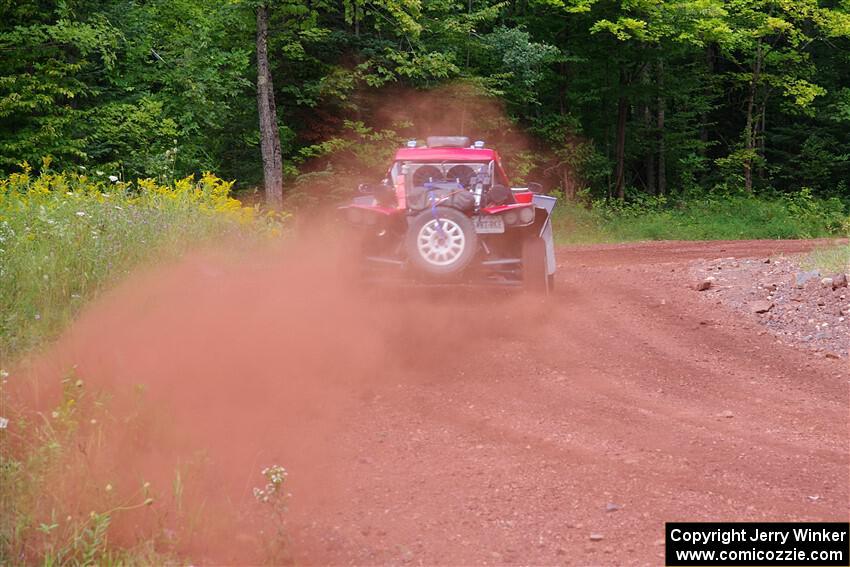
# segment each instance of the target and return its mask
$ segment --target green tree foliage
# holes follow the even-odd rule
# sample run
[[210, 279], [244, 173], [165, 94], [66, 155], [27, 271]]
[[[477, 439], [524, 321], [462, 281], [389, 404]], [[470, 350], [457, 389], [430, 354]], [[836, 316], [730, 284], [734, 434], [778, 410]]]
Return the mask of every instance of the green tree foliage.
[[58, 159], [85, 158], [85, 139], [79, 134], [78, 125], [83, 119], [85, 106], [97, 93], [97, 88], [87, 77], [113, 70], [116, 60], [117, 33], [103, 16], [84, 22], [74, 20], [72, 11], [57, 4], [53, 9], [44, 9], [40, 2], [4, 2], [5, 17], [0, 20], [0, 109], [0, 167], [6, 169], [23, 160], [38, 162], [43, 155], [51, 155]]
[[[561, 188], [568, 195], [620, 196], [750, 191], [795, 193], [806, 186], [817, 194], [849, 198], [850, 143], [850, 8], [845, 2], [758, 0], [270, 0], [269, 48], [287, 186], [294, 193], [333, 174], [380, 176], [380, 161], [397, 142], [452, 127], [499, 144], [520, 179], [536, 179]], [[255, 80], [254, 39], [257, 1], [130, 0], [1, 0], [0, 12], [0, 170], [9, 172], [23, 159], [35, 164], [49, 154], [55, 167], [93, 165], [127, 179], [140, 176], [172, 178], [211, 168], [248, 186], [261, 178]], [[416, 107], [414, 95], [431, 92], [427, 111]]]

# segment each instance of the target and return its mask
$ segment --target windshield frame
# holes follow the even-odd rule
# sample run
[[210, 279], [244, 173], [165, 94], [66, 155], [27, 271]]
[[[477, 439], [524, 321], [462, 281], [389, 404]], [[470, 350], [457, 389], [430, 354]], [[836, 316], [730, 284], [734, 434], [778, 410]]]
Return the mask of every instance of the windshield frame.
[[[496, 181], [493, 174], [497, 171], [501, 172], [501, 168], [497, 168], [494, 160], [435, 160], [419, 159], [413, 160], [408, 159], [395, 161], [389, 171], [388, 176], [393, 185], [397, 183], [399, 175], [401, 175], [404, 167], [407, 166], [409, 170], [408, 174], [411, 175], [420, 167], [425, 166], [433, 166], [439, 168], [445, 181], [453, 181], [445, 178], [448, 171], [454, 167], [459, 166], [466, 166], [471, 168], [475, 171], [475, 175], [487, 174], [490, 179], [489, 185], [493, 185]], [[503, 183], [507, 180], [499, 180]]]

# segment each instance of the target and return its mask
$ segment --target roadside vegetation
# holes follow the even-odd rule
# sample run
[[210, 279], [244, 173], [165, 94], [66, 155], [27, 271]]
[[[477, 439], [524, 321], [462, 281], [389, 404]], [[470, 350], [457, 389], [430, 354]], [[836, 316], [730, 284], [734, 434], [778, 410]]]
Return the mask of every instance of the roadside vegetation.
[[585, 203], [565, 201], [555, 210], [554, 223], [556, 240], [563, 244], [652, 240], [723, 240], [746, 239], [798, 239], [828, 237], [846, 237], [850, 232], [850, 211], [839, 198], [816, 198], [809, 189], [779, 195], [719, 194], [673, 198], [644, 196], [625, 202], [614, 199], [589, 200]]
[[127, 183], [105, 177], [102, 172], [80, 173], [58, 173], [44, 166], [37, 176], [26, 163], [22, 170], [0, 180], [0, 306], [0, 352], [8, 356], [25, 351], [55, 336], [73, 317], [82, 305], [102, 289], [141, 263], [177, 254], [191, 246], [230, 234], [247, 234], [258, 229], [273, 230], [274, 226], [253, 209], [244, 207], [230, 195], [231, 184], [211, 174], [180, 179], [168, 184], [160, 184], [150, 180]]
[[113, 487], [114, 480], [91, 472], [91, 463], [101, 458], [107, 439], [132, 426], [131, 417], [113, 415], [108, 393], [87, 392], [84, 379], [70, 369], [61, 384], [62, 402], [44, 413], [10, 402], [9, 389], [24, 377], [15, 374], [11, 364], [20, 356], [54, 338], [89, 300], [140, 265], [178, 256], [189, 249], [226, 238], [258, 239], [280, 232], [280, 215], [270, 216], [244, 206], [229, 194], [232, 184], [209, 173], [162, 184], [148, 179], [126, 184], [99, 171], [64, 173], [52, 171], [46, 161], [37, 175], [24, 163], [20, 171], [0, 180], [0, 564], [90, 565], [99, 564], [162, 564], [173, 560], [165, 547], [150, 539], [128, 548], [110, 544], [110, 526], [116, 515], [146, 509], [154, 503], [154, 489], [146, 482], [130, 489]]
[[844, 244], [818, 248], [806, 256], [803, 260], [802, 267], [808, 270], [815, 270], [822, 274], [839, 274], [841, 273], [850, 274], [850, 244]]
[[[117, 515], [141, 510], [150, 514], [155, 500], [153, 488], [146, 481], [128, 490], [118, 490], [112, 484], [116, 481], [91, 470], [92, 462], [102, 459], [104, 439], [123, 427], [134, 426], [131, 422], [110, 414], [107, 398], [103, 393], [98, 397], [87, 391], [85, 382], [71, 372], [62, 380], [62, 401], [50, 412], [43, 414], [10, 405], [3, 398], [7, 393], [0, 390], [0, 407], [9, 421], [5, 426], [0, 442], [0, 559], [3, 565], [39, 564], [52, 566], [75, 565], [156, 565], [175, 564], [175, 560], [162, 545], [156, 547], [153, 532], [150, 538], [132, 546], [120, 546], [110, 542], [110, 528]], [[1, 388], [20, 377], [6, 375]]]

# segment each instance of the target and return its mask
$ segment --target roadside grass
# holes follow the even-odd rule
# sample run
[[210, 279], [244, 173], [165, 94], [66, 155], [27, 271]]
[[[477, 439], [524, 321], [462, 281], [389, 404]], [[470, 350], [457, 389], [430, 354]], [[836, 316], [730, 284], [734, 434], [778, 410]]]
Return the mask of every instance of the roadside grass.
[[841, 244], [835, 246], [819, 248], [804, 257], [801, 264], [804, 269], [809, 270], [817, 270], [822, 274], [829, 275], [839, 273], [846, 273], [850, 274], [850, 244]]
[[283, 225], [275, 218], [245, 207], [230, 196], [231, 184], [210, 174], [162, 185], [149, 180], [127, 183], [74, 173], [51, 172], [47, 162], [38, 176], [28, 166], [0, 181], [0, 564], [89, 565], [180, 564], [161, 534], [152, 529], [129, 549], [110, 542], [110, 526], [118, 515], [153, 509], [156, 488], [142, 482], [138, 487], [114, 487], [109, 478], [98, 478], [90, 466], [96, 459], [105, 459], [105, 440], [129, 428], [128, 416], [112, 415], [109, 397], [95, 397], [72, 372], [62, 381], [62, 401], [49, 413], [38, 412], [11, 399], [9, 382], [23, 378], [10, 375], [10, 365], [32, 349], [58, 336], [85, 303], [140, 264], [177, 256], [191, 248], [227, 235], [257, 240], [278, 233]]
[[850, 210], [838, 199], [818, 199], [805, 189], [798, 193], [774, 197], [751, 195], [711, 195], [699, 198], [676, 200], [660, 197], [644, 197], [624, 202], [605, 199], [583, 204], [560, 202], [553, 217], [556, 240], [559, 244], [599, 243], [650, 240], [723, 240], [746, 239], [797, 239], [847, 235], [850, 230]]
[[0, 560], [3, 565], [41, 564], [46, 565], [122, 565], [177, 564], [176, 559], [150, 538], [128, 549], [109, 544], [110, 527], [117, 514], [151, 508], [155, 502], [154, 492], [149, 483], [143, 482], [129, 491], [120, 491], [91, 468], [92, 462], [100, 457], [105, 437], [128, 425], [126, 421], [109, 414], [105, 397], [94, 397], [86, 389], [84, 382], [71, 372], [62, 380], [62, 401], [47, 415], [32, 412], [25, 408], [2, 404], [9, 422], [0, 439]]
[[54, 337], [74, 317], [80, 307], [117, 278], [125, 276], [131, 268], [151, 259], [177, 254], [199, 243], [230, 233], [254, 233], [258, 228], [273, 230], [275, 225], [260, 217], [254, 209], [244, 207], [229, 195], [231, 184], [208, 173], [199, 179], [185, 178], [165, 187], [147, 179], [134, 183], [115, 183], [74, 173], [43, 173], [34, 177], [26, 166], [23, 171], [0, 180], [0, 360], [28, 350]]

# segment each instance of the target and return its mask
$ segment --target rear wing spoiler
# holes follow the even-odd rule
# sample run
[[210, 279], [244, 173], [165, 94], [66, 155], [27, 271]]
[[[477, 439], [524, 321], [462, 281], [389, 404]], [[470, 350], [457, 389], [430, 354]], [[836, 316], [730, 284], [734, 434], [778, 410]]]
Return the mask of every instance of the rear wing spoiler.
[[533, 202], [535, 206], [544, 209], [551, 215], [556, 203], [557, 199], [551, 196], [539, 194], [534, 194], [532, 203]]
[[543, 208], [547, 213], [546, 218], [540, 230], [539, 235], [544, 241], [546, 249], [546, 256], [547, 272], [550, 276], [556, 272], [556, 260], [554, 246], [554, 238], [551, 218], [553, 210], [557, 201], [556, 197], [534, 193], [532, 200], [535, 208]]

